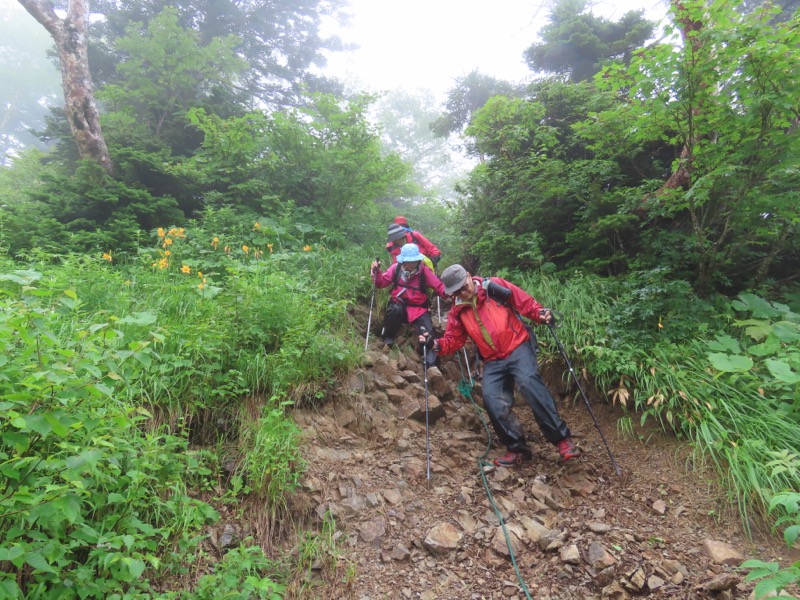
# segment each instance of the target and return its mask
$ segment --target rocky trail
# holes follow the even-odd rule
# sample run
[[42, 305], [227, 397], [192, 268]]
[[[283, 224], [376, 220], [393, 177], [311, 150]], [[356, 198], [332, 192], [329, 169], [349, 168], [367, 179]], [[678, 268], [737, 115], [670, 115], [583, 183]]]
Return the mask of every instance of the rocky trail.
[[[424, 381], [419, 356], [410, 342], [389, 351], [376, 340], [365, 362], [320, 409], [296, 412], [296, 420], [305, 433], [308, 468], [302, 488], [320, 521], [328, 512], [335, 517], [335, 540], [342, 560], [351, 567], [349, 576], [332, 578], [318, 575], [312, 598], [397, 599], [620, 599], [647, 596], [669, 598], [749, 598], [753, 587], [735, 567], [747, 558], [786, 562], [799, 559], [776, 539], [749, 540], [742, 533], [738, 516], [727, 509], [709, 473], [692, 464], [689, 449], [654, 429], [632, 436], [618, 431], [619, 410], [600, 400], [592, 406], [623, 474], [617, 476], [585, 406], [562, 379], [563, 365], [545, 365], [543, 374], [583, 456], [563, 464], [553, 446], [543, 442], [528, 406], [518, 400], [515, 411], [527, 430], [535, 460], [515, 468], [496, 468], [489, 461], [504, 452], [500, 447], [487, 451], [488, 433], [473, 402], [459, 393], [458, 382], [463, 379], [459, 362], [451, 357], [428, 371], [431, 478], [427, 479]], [[480, 381], [470, 394], [480, 406]], [[505, 532], [496, 514], [502, 514]]]

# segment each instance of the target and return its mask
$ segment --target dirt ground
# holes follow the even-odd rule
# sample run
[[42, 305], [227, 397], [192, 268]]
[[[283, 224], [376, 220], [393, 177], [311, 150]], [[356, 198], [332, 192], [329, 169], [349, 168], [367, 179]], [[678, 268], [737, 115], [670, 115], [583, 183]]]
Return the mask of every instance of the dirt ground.
[[[488, 466], [490, 460], [504, 452], [492, 447], [485, 459], [488, 435], [472, 402], [459, 393], [442, 400], [427, 439], [424, 418], [403, 416], [403, 403], [423, 401], [424, 380], [412, 349], [389, 351], [376, 344], [365, 369], [350, 379], [323, 410], [299, 411], [295, 418], [306, 434], [309, 470], [303, 486], [320, 520], [326, 513], [335, 515], [335, 541], [340, 559], [333, 576], [319, 570], [297, 598], [403, 599], [573, 599], [654, 597], [673, 598], [749, 598], [754, 587], [736, 567], [745, 558], [779, 562], [784, 566], [800, 558], [796, 550], [788, 550], [777, 536], [744, 535], [739, 517], [715, 481], [713, 470], [698, 463], [687, 445], [653, 427], [636, 428], [632, 434], [618, 428], [621, 410], [597, 399], [591, 405], [622, 474], [618, 475], [583, 401], [566, 393], [559, 382], [562, 371], [550, 370], [546, 379], [583, 455], [565, 464], [541, 437], [527, 405], [517, 403], [515, 411], [528, 432], [535, 460], [512, 469]], [[734, 555], [711, 558], [707, 546], [718, 541]], [[442, 366], [445, 381], [455, 390], [454, 366]], [[430, 445], [430, 480], [425, 446]], [[479, 385], [473, 394], [480, 405]]]

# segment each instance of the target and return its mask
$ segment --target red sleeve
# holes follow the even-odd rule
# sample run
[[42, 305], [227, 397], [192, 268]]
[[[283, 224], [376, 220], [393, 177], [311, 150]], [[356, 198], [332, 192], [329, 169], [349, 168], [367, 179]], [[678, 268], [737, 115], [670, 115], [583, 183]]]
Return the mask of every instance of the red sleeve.
[[539, 312], [544, 307], [536, 301], [533, 297], [517, 286], [501, 278], [493, 277], [492, 280], [506, 288], [511, 290], [512, 294], [511, 303], [514, 308], [522, 315], [537, 323], [542, 323]]
[[439, 350], [439, 354], [444, 355], [451, 355], [455, 353], [466, 344], [468, 337], [466, 331], [457, 315], [453, 315], [451, 310], [443, 337], [438, 339]]

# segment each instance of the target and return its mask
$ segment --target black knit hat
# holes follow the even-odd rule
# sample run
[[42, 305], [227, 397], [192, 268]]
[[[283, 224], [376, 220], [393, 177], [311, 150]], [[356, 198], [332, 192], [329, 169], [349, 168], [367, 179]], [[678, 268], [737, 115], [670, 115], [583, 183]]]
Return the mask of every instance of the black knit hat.
[[406, 229], [400, 225], [392, 223], [394, 224], [389, 225], [387, 231], [387, 241], [392, 242], [400, 239], [406, 236]]

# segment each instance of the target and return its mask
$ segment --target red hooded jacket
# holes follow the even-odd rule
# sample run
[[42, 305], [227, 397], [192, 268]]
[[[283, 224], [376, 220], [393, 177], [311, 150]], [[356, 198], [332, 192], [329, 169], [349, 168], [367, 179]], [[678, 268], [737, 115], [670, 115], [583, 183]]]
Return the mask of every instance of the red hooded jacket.
[[440, 250], [431, 242], [420, 233], [416, 231], [409, 230], [406, 234], [405, 238], [401, 238], [402, 244], [397, 245], [393, 242], [387, 243], [386, 250], [392, 257], [393, 262], [396, 262], [396, 259], [400, 252], [403, 245], [407, 243], [413, 243], [417, 245], [421, 253], [432, 260], [441, 256]]
[[[530, 336], [525, 325], [510, 307], [504, 305], [489, 297], [482, 286], [483, 278], [472, 277], [477, 292], [474, 299], [475, 305], [470, 302], [462, 302], [457, 297], [450, 311], [444, 336], [438, 340], [441, 355], [450, 355], [456, 353], [470, 338], [475, 343], [482, 358], [486, 361], [496, 360], [506, 358], [518, 347], [529, 340]], [[491, 281], [512, 291], [510, 305], [519, 313], [537, 323], [541, 323], [539, 312], [543, 307], [532, 297], [517, 286], [501, 278], [491, 277]]]

